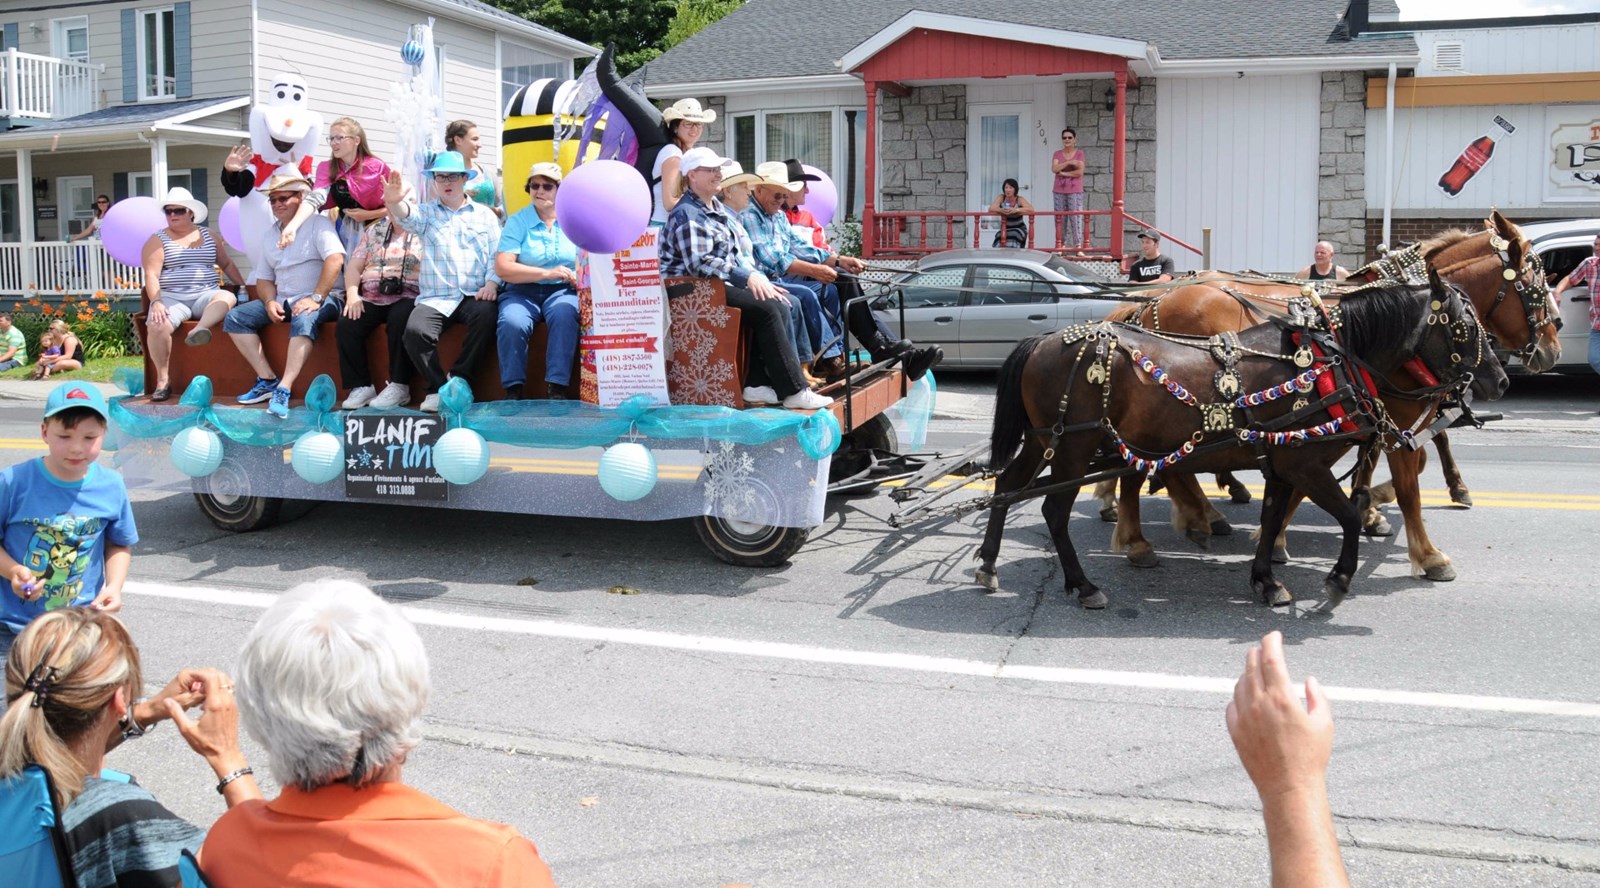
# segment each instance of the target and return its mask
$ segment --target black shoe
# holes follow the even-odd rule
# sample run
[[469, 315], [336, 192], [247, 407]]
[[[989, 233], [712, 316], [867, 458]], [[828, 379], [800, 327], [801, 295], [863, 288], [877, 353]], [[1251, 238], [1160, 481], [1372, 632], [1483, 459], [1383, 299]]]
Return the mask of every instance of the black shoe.
[[913, 349], [913, 343], [907, 339], [892, 340], [881, 336], [868, 345], [868, 350], [875, 363], [905, 355]]
[[523, 397], [523, 390], [524, 386], [520, 384], [509, 385], [504, 387], [504, 400], [513, 401], [521, 400]]
[[569, 387], [565, 384], [547, 383], [547, 400], [571, 400]]
[[928, 346], [911, 350], [901, 358], [902, 366], [909, 381], [915, 382], [919, 380], [933, 367], [942, 361], [943, 355], [942, 349], [937, 346]]

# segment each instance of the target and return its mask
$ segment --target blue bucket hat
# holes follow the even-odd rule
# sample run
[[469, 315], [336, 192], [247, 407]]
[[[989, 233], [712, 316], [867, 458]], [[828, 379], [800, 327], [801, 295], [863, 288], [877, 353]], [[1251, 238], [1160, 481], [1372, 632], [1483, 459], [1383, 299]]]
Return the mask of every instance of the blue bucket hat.
[[62, 383], [53, 389], [47, 399], [44, 412], [45, 419], [72, 408], [83, 407], [93, 410], [105, 421], [108, 417], [108, 409], [105, 397], [95, 385], [85, 382], [70, 381]]
[[466, 181], [472, 181], [479, 175], [477, 170], [466, 166], [463, 156], [458, 151], [445, 151], [437, 154], [428, 168], [424, 172], [430, 179], [439, 173], [466, 173]]

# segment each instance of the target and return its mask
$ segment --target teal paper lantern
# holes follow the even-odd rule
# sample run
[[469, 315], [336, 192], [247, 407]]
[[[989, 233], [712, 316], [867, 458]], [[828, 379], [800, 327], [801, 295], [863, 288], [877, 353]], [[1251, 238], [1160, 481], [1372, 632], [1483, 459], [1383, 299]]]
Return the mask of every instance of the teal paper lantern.
[[603, 454], [599, 462], [598, 479], [603, 490], [614, 499], [626, 502], [638, 500], [649, 494], [656, 484], [658, 475], [656, 462], [652, 453], [644, 446], [635, 442], [626, 442], [609, 447]]
[[210, 475], [221, 465], [224, 453], [223, 446], [217, 434], [209, 429], [192, 427], [180, 431], [173, 439], [171, 446], [171, 460], [178, 470], [188, 476], [198, 478]]
[[344, 442], [336, 435], [322, 431], [308, 431], [294, 442], [291, 463], [296, 473], [307, 482], [314, 484], [322, 484], [333, 480], [342, 474], [344, 467]]
[[490, 457], [487, 441], [477, 432], [467, 428], [456, 428], [443, 433], [433, 451], [434, 466], [439, 475], [451, 484], [464, 485], [474, 483], [485, 475], [489, 465]]

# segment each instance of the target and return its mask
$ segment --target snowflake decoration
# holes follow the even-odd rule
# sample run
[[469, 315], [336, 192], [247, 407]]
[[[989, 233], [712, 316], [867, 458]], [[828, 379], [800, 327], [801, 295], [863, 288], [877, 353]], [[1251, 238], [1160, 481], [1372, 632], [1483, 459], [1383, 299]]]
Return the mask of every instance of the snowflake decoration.
[[711, 329], [725, 327], [730, 321], [727, 307], [723, 305], [712, 305], [708, 295], [697, 288], [695, 293], [675, 301], [670, 333], [673, 340], [695, 360], [703, 360], [715, 346], [716, 339]]
[[669, 374], [670, 386], [679, 399], [693, 404], [711, 404], [734, 407], [734, 400], [727, 384], [734, 378], [734, 368], [731, 362], [724, 360], [709, 362], [702, 361], [689, 362], [675, 361], [670, 365]]
[[754, 461], [748, 452], [737, 448], [733, 441], [718, 442], [718, 449], [710, 453], [705, 463], [706, 479], [704, 487], [705, 512], [739, 520], [753, 520], [757, 501], [756, 493], [751, 483], [754, 478]]

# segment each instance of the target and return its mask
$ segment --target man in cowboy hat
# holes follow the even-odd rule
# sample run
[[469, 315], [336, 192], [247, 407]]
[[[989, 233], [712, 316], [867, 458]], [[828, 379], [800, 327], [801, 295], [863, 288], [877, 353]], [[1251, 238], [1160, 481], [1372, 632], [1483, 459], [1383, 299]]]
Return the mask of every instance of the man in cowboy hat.
[[478, 175], [456, 151], [439, 152], [425, 173], [432, 181], [435, 199], [421, 204], [408, 195], [399, 171], [391, 171], [385, 186], [384, 201], [392, 219], [405, 230], [417, 235], [422, 240], [422, 261], [417, 302], [405, 328], [404, 343], [409, 355], [429, 386], [419, 409], [428, 412], [439, 411], [439, 392], [448, 378], [439, 361], [438, 340], [445, 329], [457, 323], [466, 325], [466, 337], [448, 376], [468, 378], [494, 338], [498, 312], [496, 303], [500, 281], [493, 268], [502, 229], [495, 211], [466, 197], [466, 184]]
[[[795, 188], [781, 194], [783, 217], [790, 227], [796, 243], [803, 245], [795, 254], [812, 259], [783, 279], [786, 285], [802, 275], [819, 283], [821, 301], [835, 326], [842, 315], [849, 331], [868, 351], [874, 363], [899, 358], [908, 378], [916, 382], [943, 359], [943, 350], [937, 346], [918, 347], [910, 340], [898, 338], [870, 309], [862, 294], [857, 278], [866, 268], [861, 260], [832, 251], [822, 228], [803, 206], [809, 191], [809, 183], [821, 178], [805, 171], [798, 158], [783, 161], [784, 174]], [[851, 371], [842, 354], [827, 357], [817, 365], [824, 378], [837, 378]]]
[[[293, 242], [280, 248], [279, 239], [283, 226], [295, 216], [305, 195], [311, 190], [311, 182], [291, 166], [283, 166], [273, 173], [259, 191], [266, 193], [275, 223], [263, 236], [261, 265], [255, 269], [256, 299], [231, 309], [223, 320], [223, 327], [258, 377], [250, 390], [236, 398], [241, 405], [268, 401], [268, 412], [286, 419], [293, 387], [312, 349], [312, 345], [322, 324], [337, 321], [344, 303], [335, 286], [343, 269], [345, 249], [331, 221], [318, 214], [305, 221]], [[290, 323], [290, 339], [282, 377], [274, 373], [262, 347], [259, 331], [279, 321]]]

